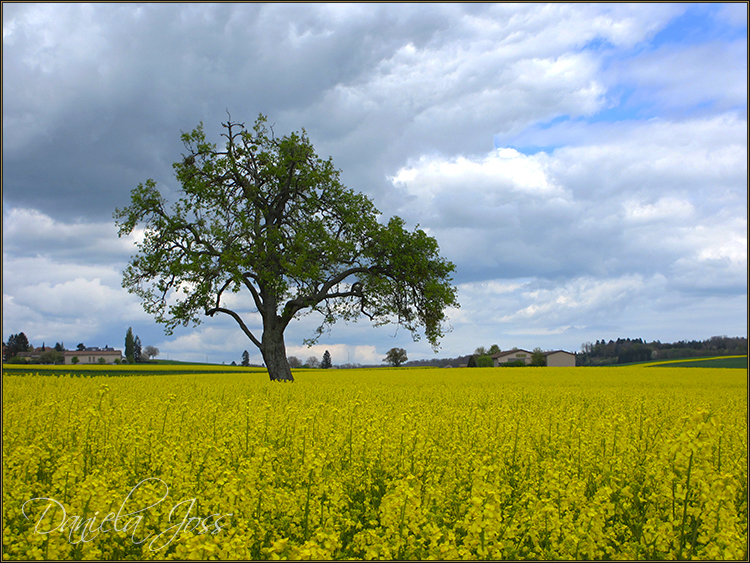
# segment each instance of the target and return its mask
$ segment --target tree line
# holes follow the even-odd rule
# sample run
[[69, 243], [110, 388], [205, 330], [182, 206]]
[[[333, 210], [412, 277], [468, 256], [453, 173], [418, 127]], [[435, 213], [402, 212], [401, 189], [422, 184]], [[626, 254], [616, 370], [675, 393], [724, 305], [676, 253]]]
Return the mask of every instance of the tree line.
[[729, 355], [746, 355], [748, 351], [747, 337], [714, 336], [705, 340], [683, 340], [672, 343], [663, 343], [659, 341], [647, 342], [640, 338], [635, 339], [599, 340], [593, 343], [589, 342], [582, 344], [581, 351], [577, 356], [577, 365], [590, 366], [620, 364], [661, 360]]

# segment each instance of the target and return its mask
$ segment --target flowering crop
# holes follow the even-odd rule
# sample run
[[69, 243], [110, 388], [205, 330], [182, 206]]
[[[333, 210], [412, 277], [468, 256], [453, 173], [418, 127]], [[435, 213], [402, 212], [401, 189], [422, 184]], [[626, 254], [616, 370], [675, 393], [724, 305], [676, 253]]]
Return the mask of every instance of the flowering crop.
[[300, 370], [293, 385], [272, 384], [260, 373], [182, 374], [109, 378], [36, 375], [37, 365], [25, 376], [3, 374], [3, 558], [12, 559], [632, 559], [747, 559], [747, 372], [732, 369], [620, 367], [598, 368]]

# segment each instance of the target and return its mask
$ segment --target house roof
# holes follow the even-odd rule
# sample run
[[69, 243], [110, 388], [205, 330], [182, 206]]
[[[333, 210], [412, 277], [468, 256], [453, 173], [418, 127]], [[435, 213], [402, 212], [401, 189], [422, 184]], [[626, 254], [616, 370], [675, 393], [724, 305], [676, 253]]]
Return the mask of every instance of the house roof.
[[519, 352], [524, 352], [528, 354], [533, 354], [530, 351], [522, 349], [512, 349], [514, 350], [510, 350], [497, 354], [490, 356], [493, 358], [499, 358], [504, 357], [511, 354]]
[[[534, 353], [524, 349], [514, 349], [506, 351], [490, 356], [495, 359], [503, 357], [519, 352], [524, 352], [528, 354]], [[544, 355], [547, 356], [558, 353], [562, 353], [570, 355], [576, 355], [573, 353], [562, 350], [553, 350], [544, 352]]]
[[84, 354], [97, 355], [113, 355], [117, 354], [122, 355], [122, 351], [110, 348], [106, 349], [96, 349], [88, 348], [83, 350], [68, 350], [64, 352], [64, 355], [69, 356], [80, 355]]

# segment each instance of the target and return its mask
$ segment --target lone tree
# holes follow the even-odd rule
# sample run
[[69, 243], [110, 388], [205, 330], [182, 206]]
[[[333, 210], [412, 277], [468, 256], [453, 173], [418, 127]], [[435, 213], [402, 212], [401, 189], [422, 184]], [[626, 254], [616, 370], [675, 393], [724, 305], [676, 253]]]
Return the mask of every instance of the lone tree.
[[[407, 231], [401, 218], [395, 217], [383, 224], [378, 221], [379, 213], [369, 198], [342, 185], [332, 161], [319, 158], [304, 130], [278, 139], [262, 114], [251, 129], [229, 119], [223, 126], [224, 147], [220, 149], [206, 139], [202, 124], [181, 137], [187, 152], [173, 167], [182, 192], [170, 209], [151, 178], [131, 192], [131, 205], [113, 213], [120, 236], [129, 235], [139, 223], [144, 225], [144, 238], [123, 274], [123, 286], [141, 298], [144, 308], [171, 334], [176, 325], [199, 325], [202, 316], [229, 315], [260, 350], [272, 380], [294, 380], [285, 353], [284, 332], [292, 318], [313, 311], [322, 315], [321, 324], [306, 344], [311, 344], [338, 319], [354, 320], [364, 314], [377, 326], [393, 322], [408, 329], [417, 341], [421, 327], [435, 350], [444, 333], [445, 307], [458, 306], [450, 275], [455, 265], [439, 256], [438, 243], [421, 230]], [[238, 299], [227, 299], [227, 294], [248, 291], [256, 309], [248, 312], [232, 306]], [[246, 320], [248, 313], [258, 313], [262, 324], [262, 334], [251, 331]]]
[[407, 353], [405, 349], [401, 348], [396, 348], [394, 347], [387, 352], [386, 356], [385, 361], [395, 367], [399, 367], [403, 363], [408, 360]]
[[327, 349], [323, 355], [323, 357], [320, 366], [323, 369], [330, 369], [332, 366], [332, 361], [330, 353]]
[[143, 348], [143, 354], [142, 352], [143, 357], [147, 360], [157, 357], [161, 353], [157, 347], [150, 345], [148, 345]]
[[[125, 342], [125, 356], [128, 363], [131, 364], [135, 363], [134, 352], [135, 343], [135, 339], [133, 334], [132, 327], [129, 327], [126, 333]], [[79, 350], [82, 350], [82, 344], [79, 344]]]

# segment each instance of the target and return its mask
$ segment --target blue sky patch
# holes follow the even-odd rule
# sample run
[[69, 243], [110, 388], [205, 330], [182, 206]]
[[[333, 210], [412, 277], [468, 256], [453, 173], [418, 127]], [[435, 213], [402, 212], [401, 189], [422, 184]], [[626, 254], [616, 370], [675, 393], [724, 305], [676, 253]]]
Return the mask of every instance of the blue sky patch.
[[690, 4], [684, 13], [670, 21], [667, 26], [655, 35], [649, 44], [654, 48], [666, 44], [695, 45], [717, 40], [726, 41], [731, 41], [745, 37], [747, 33], [747, 26], [737, 27], [731, 25], [719, 15], [723, 5], [715, 3], [709, 4]]

